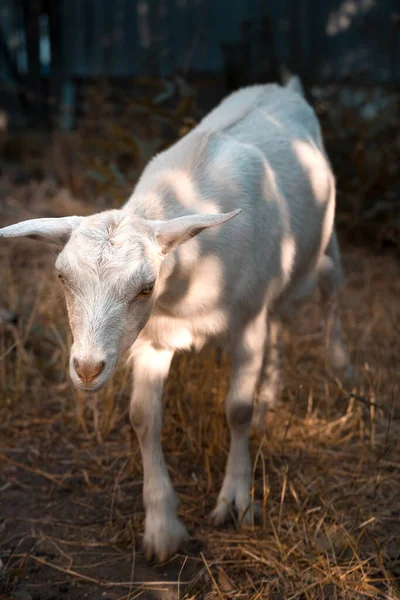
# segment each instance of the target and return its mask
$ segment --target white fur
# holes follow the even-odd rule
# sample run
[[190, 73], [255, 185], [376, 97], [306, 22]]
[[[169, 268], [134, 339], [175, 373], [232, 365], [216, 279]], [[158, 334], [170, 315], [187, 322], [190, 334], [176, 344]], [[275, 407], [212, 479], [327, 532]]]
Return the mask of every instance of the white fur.
[[[176, 515], [177, 499], [168, 474], [160, 443], [162, 390], [174, 352], [213, 343], [225, 346], [232, 354], [232, 381], [225, 408], [232, 438], [225, 477], [213, 517], [219, 523], [229, 514], [229, 503], [234, 503], [240, 518], [248, 518], [251, 466], [248, 444], [255, 388], [260, 384], [262, 404], [271, 404], [279, 389], [279, 319], [295, 312], [297, 304], [319, 284], [328, 317], [327, 351], [335, 366], [347, 370], [348, 364], [336, 308], [336, 291], [341, 279], [340, 257], [334, 229], [335, 183], [323, 146], [319, 124], [313, 111], [301, 96], [301, 88], [295, 80], [285, 88], [274, 85], [255, 86], [238, 91], [226, 99], [189, 134], [149, 163], [127, 204], [120, 210], [106, 212], [84, 218], [34, 220], [0, 230], [0, 236], [33, 235], [64, 245], [55, 266], [63, 276], [74, 343], [71, 352], [70, 374], [76, 386], [87, 391], [98, 389], [108, 381], [122, 352], [131, 348], [134, 379], [130, 415], [140, 443], [144, 466], [145, 552], [163, 560], [178, 549], [187, 532]], [[82, 382], [74, 366], [74, 358], [82, 365], [105, 364], [102, 372], [90, 383]], [[154, 292], [146, 296], [137, 294], [154, 282]]]

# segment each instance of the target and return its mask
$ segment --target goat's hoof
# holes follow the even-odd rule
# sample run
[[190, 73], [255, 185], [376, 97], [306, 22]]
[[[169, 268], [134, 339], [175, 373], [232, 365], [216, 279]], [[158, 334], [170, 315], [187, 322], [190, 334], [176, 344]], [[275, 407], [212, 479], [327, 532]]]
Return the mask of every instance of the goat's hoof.
[[257, 503], [249, 504], [240, 510], [235, 509], [237, 508], [227, 501], [222, 500], [217, 502], [217, 505], [211, 513], [209, 518], [215, 526], [220, 526], [226, 522], [231, 516], [231, 519], [239, 524], [252, 525], [254, 522], [259, 520], [261, 516], [261, 506]]
[[333, 369], [328, 369], [328, 375], [334, 379], [339, 381], [345, 385], [349, 385], [355, 382], [355, 376], [354, 371], [352, 367], [349, 363], [344, 364], [340, 368], [336, 367]]
[[335, 343], [330, 346], [328, 350], [328, 372], [332, 371], [336, 379], [340, 379], [344, 383], [351, 383], [353, 376], [353, 370], [350, 363], [348, 354], [345, 347], [339, 343]]
[[219, 500], [216, 506], [209, 516], [209, 519], [212, 523], [216, 527], [220, 526], [225, 523], [228, 518], [228, 516], [232, 516], [232, 519], [234, 513], [233, 508], [231, 504], [227, 502], [221, 502]]
[[189, 535], [185, 526], [176, 515], [167, 515], [163, 517], [153, 514], [146, 516], [145, 532], [143, 542], [144, 551], [147, 560], [154, 559], [159, 562], [163, 562], [175, 554]]

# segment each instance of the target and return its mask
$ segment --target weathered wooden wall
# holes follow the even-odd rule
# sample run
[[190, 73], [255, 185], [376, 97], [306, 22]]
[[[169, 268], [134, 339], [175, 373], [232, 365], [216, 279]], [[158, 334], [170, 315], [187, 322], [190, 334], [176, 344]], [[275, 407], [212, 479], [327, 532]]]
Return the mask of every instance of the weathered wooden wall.
[[[400, 82], [400, 0], [124, 0], [62, 0], [63, 68], [66, 77], [115, 76], [134, 76], [138, 74], [163, 75], [179, 68], [215, 72], [223, 67], [222, 44], [236, 42], [242, 38], [245, 21], [251, 18], [256, 22], [266, 17], [270, 18], [272, 29], [271, 39], [259, 39], [251, 48], [253, 68], [257, 72], [257, 64], [262, 58], [263, 47], [272, 48], [279, 62], [285, 62], [311, 81], [332, 80], [350, 76], [354, 79], [367, 83]], [[18, 57], [18, 64], [24, 68], [24, 40], [18, 25], [21, 21], [20, 0], [0, 0], [0, 21], [3, 34], [12, 53]], [[8, 77], [4, 56], [0, 56], [0, 78]]]
[[249, 19], [259, 20], [268, 16], [272, 23], [273, 45], [278, 60], [291, 63], [303, 76], [319, 80], [349, 76], [369, 82], [400, 81], [400, 6], [397, 0], [222, 0], [64, 0], [64, 44], [67, 70], [73, 76], [105, 75], [126, 76], [153, 70], [163, 73], [179, 68], [189, 68], [206, 71], [218, 71], [224, 65], [221, 44], [241, 40], [244, 22]]

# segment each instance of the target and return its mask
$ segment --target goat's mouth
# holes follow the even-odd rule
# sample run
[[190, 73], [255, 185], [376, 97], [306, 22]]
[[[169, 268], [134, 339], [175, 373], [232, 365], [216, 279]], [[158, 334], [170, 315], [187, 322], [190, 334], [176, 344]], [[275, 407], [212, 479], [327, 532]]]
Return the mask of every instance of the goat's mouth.
[[98, 391], [104, 387], [108, 382], [108, 380], [106, 381], [97, 383], [97, 382], [87, 385], [78, 383], [74, 381], [74, 385], [76, 389], [85, 393], [94, 393]]

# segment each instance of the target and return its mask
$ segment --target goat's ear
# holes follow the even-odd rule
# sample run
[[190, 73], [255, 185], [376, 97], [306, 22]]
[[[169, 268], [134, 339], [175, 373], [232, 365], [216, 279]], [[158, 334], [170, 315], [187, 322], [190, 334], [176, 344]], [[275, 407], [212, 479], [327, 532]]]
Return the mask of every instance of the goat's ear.
[[0, 229], [0, 238], [11, 237], [26, 237], [37, 240], [41, 240], [53, 243], [62, 248], [66, 244], [74, 230], [80, 225], [84, 217], [74, 216], [68, 217], [34, 219], [25, 221]]
[[222, 224], [240, 213], [242, 209], [238, 209], [229, 213], [217, 214], [200, 214], [190, 215], [173, 219], [166, 221], [157, 222], [156, 229], [156, 234], [157, 240], [161, 247], [163, 255], [165, 255], [178, 246], [192, 238], [207, 228]]

